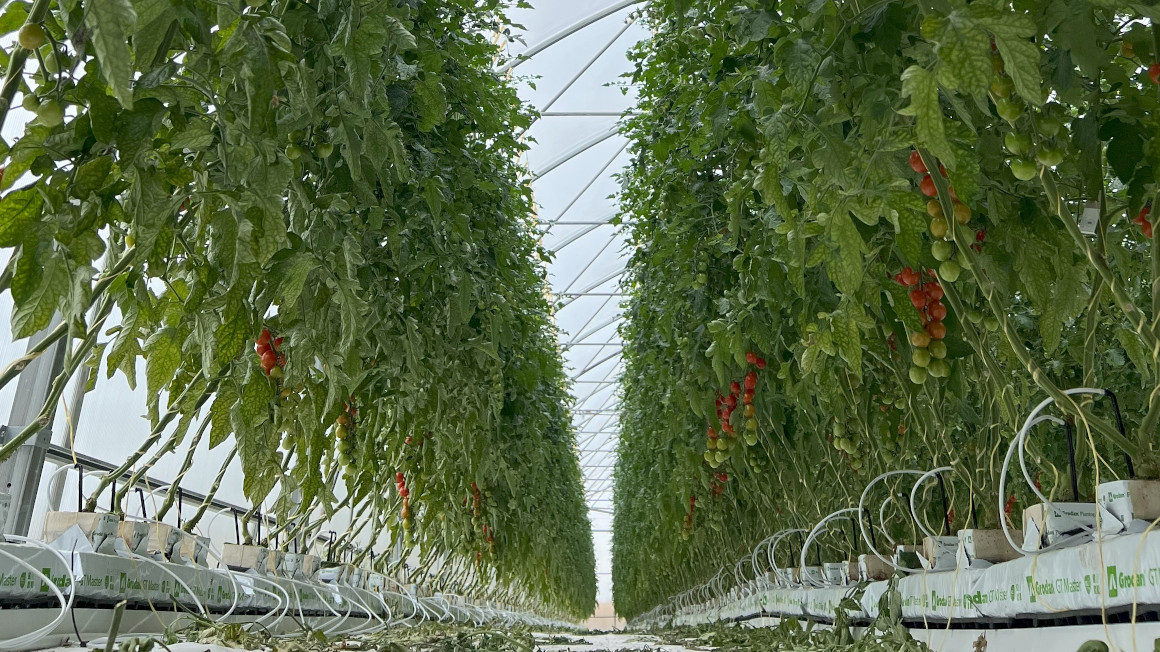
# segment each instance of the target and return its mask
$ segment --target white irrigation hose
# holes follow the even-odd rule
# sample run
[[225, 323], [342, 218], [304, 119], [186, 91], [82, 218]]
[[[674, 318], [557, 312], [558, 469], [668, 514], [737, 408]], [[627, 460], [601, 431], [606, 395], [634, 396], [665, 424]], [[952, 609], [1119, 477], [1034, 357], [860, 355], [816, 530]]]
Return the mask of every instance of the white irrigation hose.
[[[1034, 494], [1046, 505], [1050, 508], [1053, 504], [1041, 491], [1036, 485], [1034, 480], [1029, 472], [1027, 468], [1025, 457], [1025, 448], [1026, 442], [1030, 437], [1031, 429], [1028, 428], [1027, 433], [1023, 438], [1018, 449], [1018, 453], [1021, 470], [1025, 481], [1031, 489]], [[1067, 425], [1063, 420], [1053, 416], [1047, 415], [1040, 417], [1040, 421], [1050, 421], [1058, 425], [1065, 426]], [[1094, 532], [1094, 528], [1087, 527], [1081, 523], [1076, 523], [1080, 528], [1089, 532]]]
[[[383, 577], [394, 584], [401, 591], [400, 595], [412, 604], [413, 608], [413, 612], [410, 617], [411, 618], [418, 616], [421, 608], [416, 598], [410, 594], [410, 591], [402, 584], [389, 575], [384, 574]], [[420, 616], [420, 625], [425, 618]], [[404, 619], [399, 621], [401, 625], [406, 620]]]
[[865, 519], [860, 515], [864, 514], [866, 499], [871, 489], [879, 482], [891, 476], [911, 474], [916, 475], [923, 475], [923, 471], [912, 469], [889, 471], [879, 475], [868, 483], [859, 499], [858, 508], [859, 515], [856, 519], [865, 544], [874, 556], [892, 568], [910, 574], [917, 573], [921, 569], [910, 569], [896, 565], [893, 561], [882, 556], [874, 546], [864, 523]]
[[[767, 547], [767, 558], [774, 573], [776, 580], [780, 581], [778, 577], [780, 569], [776, 563], [776, 550], [781, 541], [790, 535], [797, 533], [805, 534], [809, 531], [799, 528], [783, 530], [774, 535], [775, 539]], [[789, 586], [794, 586], [794, 581], [791, 573], [788, 579]]]
[[[1021, 545], [1016, 545], [1010, 533], [1006, 520], [1005, 511], [1006, 477], [1012, 457], [1016, 449], [1020, 448], [1030, 428], [1039, 423], [1049, 419], [1039, 419], [1039, 413], [1054, 402], [1055, 398], [1049, 397], [1039, 403], [1028, 416], [1009, 448], [1004, 460], [999, 479], [998, 506], [999, 522], [1005, 537], [1012, 548], [1024, 556], [1034, 556], [1061, 546], [1057, 544], [1034, 551], [1024, 551]], [[1096, 388], [1086, 388], [1080, 387], [1062, 391], [1065, 395], [1086, 394], [1101, 396], [1106, 394], [1105, 390]], [[1050, 510], [1051, 502], [1045, 501]]]
[[[265, 582], [278, 591], [285, 597], [284, 607], [282, 602], [279, 598], [279, 607], [282, 607], [282, 613], [269, 626], [264, 626], [271, 630], [279, 625], [284, 618], [288, 615], [290, 610], [293, 605], [290, 595], [282, 586], [266, 577], [262, 576], [256, 573], [248, 576], [251, 580]], [[268, 616], [274, 612], [270, 612], [255, 621], [255, 623]], [[260, 589], [255, 588], [256, 591]]]
[[930, 470], [920, 476], [913, 486], [910, 494], [909, 507], [911, 516], [917, 524], [921, 532], [928, 537], [935, 537], [939, 536], [927, 527], [923, 520], [919, 518], [916, 506], [916, 499], [918, 490], [923, 483], [928, 479], [940, 473], [948, 471], [953, 471], [953, 467], [945, 466]]
[[0, 641], [0, 649], [12, 649], [33, 645], [50, 635], [69, 613], [75, 599], [75, 580], [72, 574], [72, 568], [61, 552], [39, 541], [17, 535], [4, 535], [4, 539], [11, 539], [45, 549], [56, 556], [61, 562], [70, 581], [70, 591], [67, 599], [48, 575], [33, 566], [25, 560], [0, 548], [0, 554], [10, 559], [35, 574], [43, 577], [49, 589], [55, 596], [61, 605], [60, 613], [48, 624], [31, 632], [6, 640]]
[[861, 514], [861, 510], [857, 508], [846, 508], [834, 512], [828, 515], [819, 521], [810, 532], [803, 543], [801, 548], [799, 561], [800, 565], [801, 581], [812, 585], [816, 588], [821, 588], [825, 586], [824, 584], [819, 584], [808, 578], [806, 573], [807, 561], [807, 553], [810, 546], [814, 541], [826, 528], [824, 528], [830, 521], [841, 518], [847, 520], [851, 518], [843, 515], [850, 513]]
[[777, 534], [775, 534], [765, 538], [756, 545], [751, 555], [751, 560], [756, 572], [763, 573], [767, 571], [762, 571], [758, 562], [758, 554], [762, 547], [770, 542]]
[[[881, 533], [887, 540], [891, 549], [893, 549], [897, 544], [896, 540], [893, 539], [884, 525], [886, 519], [884, 512], [886, 506], [895, 500], [895, 494], [888, 494], [887, 498], [882, 503], [879, 508], [879, 521]], [[901, 496], [903, 494], [897, 494]]]
[[[231, 571], [225, 567], [224, 561], [211, 545], [206, 545], [207, 554], [212, 555], [224, 569], [232, 585], [232, 599], [230, 608], [221, 616], [213, 620], [218, 623], [222, 622], [233, 614], [237, 607], [240, 588]], [[199, 542], [196, 536], [178, 527], [170, 525], [158, 520], [141, 517], [139, 521], [154, 525], [159, 525], [171, 528], [185, 538], [193, 540], [195, 547]], [[180, 582], [189, 591], [189, 587], [174, 574], [166, 569], [163, 569]], [[203, 612], [207, 619], [210, 619], [209, 612], [203, 608]], [[131, 517], [126, 513], [125, 520], [138, 517]], [[195, 595], [194, 599], [200, 607], [200, 604]], [[194, 592], [190, 591], [192, 597]]]
[[273, 598], [276, 602], [276, 606], [265, 614], [255, 619], [251, 625], [259, 625], [260, 621], [268, 617], [277, 611], [282, 608], [283, 602], [281, 598], [276, 593], [252, 586], [250, 587], [253, 591]]

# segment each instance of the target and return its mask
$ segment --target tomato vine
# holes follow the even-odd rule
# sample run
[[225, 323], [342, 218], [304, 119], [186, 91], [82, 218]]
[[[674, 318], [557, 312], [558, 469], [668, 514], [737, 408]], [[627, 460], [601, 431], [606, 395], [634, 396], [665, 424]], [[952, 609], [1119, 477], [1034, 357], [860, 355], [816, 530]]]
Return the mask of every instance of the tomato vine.
[[[985, 528], [997, 524], [997, 461], [1030, 405], [1049, 395], [1075, 423], [1083, 440], [1079, 469], [1089, 499], [1097, 474], [1125, 476], [1124, 453], [1147, 478], [1159, 475], [1155, 433], [1160, 417], [1160, 358], [1155, 320], [1160, 313], [1160, 249], [1151, 238], [1160, 173], [1160, 95], [1148, 72], [1160, 55], [1155, 7], [1113, 0], [794, 2], [653, 0], [644, 15], [655, 35], [634, 50], [633, 81], [640, 90], [639, 112], [626, 121], [633, 157], [620, 199], [630, 241], [619, 457], [616, 473], [613, 580], [616, 609], [630, 618], [707, 579], [780, 528], [811, 527], [823, 515], [856, 503], [867, 481], [885, 470], [947, 466], [951, 509]], [[749, 351], [769, 361], [754, 397], [757, 443], [710, 459], [702, 454], [723, 416], [715, 399], [749, 372]], [[1047, 486], [1064, 487], [1066, 456], [1059, 437], [1044, 437], [1033, 453]], [[1112, 388], [1119, 397], [1128, 430], [1121, 435], [1106, 402], [1074, 401], [1061, 390], [1080, 385]], [[820, 542], [834, 560], [848, 558], [859, 544], [836, 535]], [[897, 513], [882, 524], [900, 541], [916, 537], [910, 518]], [[950, 516], [932, 499], [929, 523]], [[1023, 508], [1030, 496], [1021, 492], [1006, 502]]]
[[[212, 2], [204, 0], [39, 0], [5, 4], [0, 33], [19, 32], [19, 45], [5, 55], [0, 117], [21, 94], [23, 107], [36, 113], [19, 139], [3, 148], [0, 244], [13, 252], [0, 284], [13, 297], [12, 330], [17, 339], [48, 329], [48, 343], [65, 339], [69, 349], [59, 387], [72, 373], [87, 373], [90, 390], [103, 372], [147, 385], [153, 434], [123, 469], [154, 453], [138, 472], [177, 448], [192, 427], [213, 446], [232, 445], [245, 473], [244, 494], [257, 506], [278, 487], [277, 510], [298, 533], [318, 526], [315, 517], [352, 504], [366, 527], [417, 547], [463, 590], [535, 596], [560, 613], [587, 615], [595, 597], [592, 544], [571, 425], [569, 391], [544, 290], [547, 253], [537, 244], [529, 185], [516, 160], [525, 149], [514, 133], [530, 125], [530, 113], [493, 69], [493, 35], [507, 28], [502, 5], [497, 1], [424, 3], [366, 0]], [[43, 418], [0, 449], [1, 460], [45, 425]], [[483, 497], [472, 510], [461, 503], [474, 486]], [[407, 479], [398, 491], [387, 490], [398, 473]], [[23, 368], [24, 360], [2, 375], [6, 383]]]

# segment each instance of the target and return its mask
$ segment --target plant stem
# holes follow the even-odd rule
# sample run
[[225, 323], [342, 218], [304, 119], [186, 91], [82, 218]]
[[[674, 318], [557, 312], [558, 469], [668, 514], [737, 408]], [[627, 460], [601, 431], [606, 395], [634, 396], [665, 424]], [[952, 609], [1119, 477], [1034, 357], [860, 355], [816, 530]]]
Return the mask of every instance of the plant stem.
[[[93, 511], [96, 506], [96, 500], [100, 494], [109, 484], [125, 475], [133, 466], [161, 437], [162, 433], [169, 423], [181, 413], [181, 407], [191, 389], [198, 385], [199, 381], [204, 377], [200, 370], [173, 403], [171, 408], [161, 418], [150, 434], [137, 450], [127, 458], [120, 467], [104, 475], [86, 503], [84, 511]], [[212, 392], [216, 385], [216, 379], [204, 390], [207, 394]]]
[[[31, 51], [24, 48], [16, 43], [10, 57], [6, 74], [0, 92], [0, 129], [2, 129], [16, 93], [22, 80], [23, 70]], [[29, 11], [26, 24], [38, 24], [43, 22], [47, 16], [52, 0], [35, 0]]]
[[157, 511], [155, 518], [157, 520], [162, 520], [174, 503], [178, 493], [178, 489], [185, 475], [192, 466], [194, 455], [202, 437], [211, 424], [211, 420], [206, 418], [196, 431], [193, 439], [188, 447], [187, 454], [180, 469], [168, 491], [166, 497], [161, 506]]
[[[185, 531], [191, 533], [204, 515], [210, 505], [220, 486], [228, 468], [232, 462], [237, 452], [236, 444], [227, 455], [221, 466], [213, 484], [198, 509], [192, 517], [184, 522], [182, 528]], [[172, 503], [171, 499], [167, 497], [167, 502]]]
[[68, 382], [95, 345], [100, 329], [111, 310], [111, 303], [105, 302], [98, 318], [89, 329], [77, 348], [66, 358], [63, 370], [53, 381], [41, 410], [37, 417], [10, 440], [0, 447], [0, 462], [7, 460], [26, 441], [37, 434], [51, 422], [57, 403], [60, 399]]

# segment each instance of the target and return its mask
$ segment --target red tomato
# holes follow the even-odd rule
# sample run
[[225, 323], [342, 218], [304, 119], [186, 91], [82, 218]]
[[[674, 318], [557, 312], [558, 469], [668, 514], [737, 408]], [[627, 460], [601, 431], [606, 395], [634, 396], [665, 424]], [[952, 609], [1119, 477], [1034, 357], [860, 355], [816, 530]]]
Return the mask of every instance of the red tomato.
[[943, 321], [947, 315], [947, 308], [942, 304], [938, 302], [934, 302], [929, 305], [927, 309], [932, 319], [937, 322]]
[[914, 149], [909, 156], [909, 163], [911, 167], [916, 173], [923, 174], [927, 173], [927, 168], [922, 159], [918, 151]]
[[931, 175], [927, 174], [921, 179], [919, 186], [920, 191], [926, 196], [933, 197], [937, 194], [937, 190], [935, 184]]

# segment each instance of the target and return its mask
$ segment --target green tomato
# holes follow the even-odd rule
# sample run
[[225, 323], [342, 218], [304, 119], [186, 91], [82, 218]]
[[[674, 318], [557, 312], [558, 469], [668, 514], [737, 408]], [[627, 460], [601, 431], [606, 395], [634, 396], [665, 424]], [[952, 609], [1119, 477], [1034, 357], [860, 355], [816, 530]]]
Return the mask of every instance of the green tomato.
[[928, 367], [931, 361], [931, 353], [926, 349], [916, 349], [912, 355], [912, 361], [915, 366], [922, 368]]
[[721, 463], [727, 460], [729, 456], [728, 451], [718, 450], [714, 454], [717, 462]]
[[931, 361], [928, 371], [930, 375], [936, 378], [944, 378], [950, 375], [950, 368], [949, 363], [945, 360], [939, 359]]
[[39, 109], [41, 103], [34, 93], [28, 93], [24, 95], [22, 102], [22, 107], [28, 111], [35, 112]]
[[947, 282], [953, 283], [959, 278], [961, 271], [961, 267], [953, 260], [949, 260], [941, 263], [938, 272], [941, 279]]
[[706, 450], [703, 456], [706, 462], [713, 464], [715, 463], [715, 455], [714, 451]]
[[991, 92], [998, 98], [1008, 98], [1014, 90], [1014, 85], [1012, 80], [1007, 75], [996, 75], [993, 79], [991, 85]]
[[46, 42], [46, 34], [43, 27], [39, 24], [33, 23], [26, 23], [19, 30], [18, 39], [22, 48], [29, 50], [36, 50], [43, 46]]
[[927, 369], [920, 367], [911, 367], [909, 371], [909, 377], [912, 383], [920, 385], [926, 382], [928, 375]]
[[981, 311], [972, 309], [967, 312], [967, 319], [973, 324], [979, 324], [983, 322], [984, 316]]
[[333, 152], [334, 148], [333, 144], [326, 142], [316, 144], [314, 151], [315, 156], [321, 159], [329, 158]]
[[303, 149], [297, 145], [291, 144], [286, 149], [286, 156], [291, 160], [298, 160], [304, 153]]
[[947, 354], [947, 348], [945, 342], [941, 340], [933, 340], [928, 348], [929, 353], [931, 357], [937, 360], [941, 360], [945, 358]]
[[1039, 119], [1038, 124], [1040, 133], [1050, 138], [1059, 134], [1062, 126], [1062, 122], [1058, 117], [1052, 116], [1044, 116]]
[[698, 273], [695, 278], [695, 281], [698, 286], [704, 286], [707, 282], [707, 274], [703, 273]]
[[64, 119], [64, 110], [60, 103], [55, 100], [48, 100], [40, 105], [37, 111], [37, 121], [44, 126], [53, 127], [61, 125]]
[[1063, 161], [1065, 154], [1063, 149], [1059, 147], [1047, 147], [1040, 148], [1036, 155], [1036, 159], [1038, 163], [1046, 167], [1054, 167], [1058, 165]]
[[1009, 122], [1014, 122], [1023, 115], [1024, 109], [1023, 105], [1017, 100], [1005, 99], [1001, 99], [996, 102], [996, 110], [1000, 117]]
[[944, 240], [934, 241], [931, 247], [932, 254], [938, 261], [945, 261], [949, 260], [955, 248], [951, 242]]
[[1004, 143], [1007, 150], [1012, 154], [1016, 156], [1021, 156], [1029, 151], [1032, 146], [1032, 140], [1030, 135], [1012, 131], [1004, 135]]
[[1024, 158], [1011, 159], [1010, 165], [1012, 173], [1016, 178], [1023, 181], [1027, 181], [1035, 177], [1038, 172], [1038, 168], [1035, 162]]
[[994, 332], [998, 330], [1000, 325], [998, 319], [992, 316], [987, 316], [984, 320], [984, 325], [987, 331]]
[[747, 446], [752, 446], [756, 445], [757, 441], [757, 435], [752, 433], [745, 435], [744, 440]]

